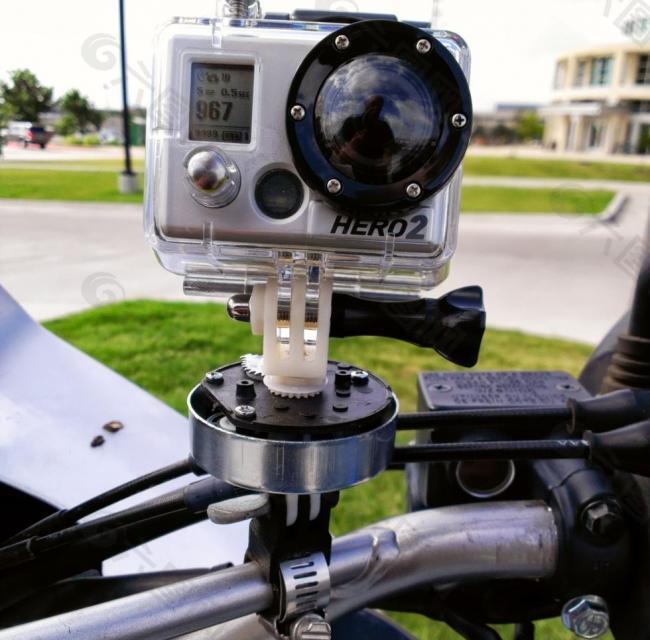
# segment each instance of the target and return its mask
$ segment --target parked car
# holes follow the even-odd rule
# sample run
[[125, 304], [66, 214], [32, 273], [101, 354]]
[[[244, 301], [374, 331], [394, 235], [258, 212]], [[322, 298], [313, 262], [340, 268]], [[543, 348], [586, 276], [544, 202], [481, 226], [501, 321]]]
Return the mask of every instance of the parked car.
[[21, 139], [24, 147], [26, 147], [30, 144], [34, 144], [39, 145], [41, 149], [44, 149], [51, 139], [53, 135], [53, 133], [45, 129], [45, 127], [37, 125], [31, 125], [25, 132]]

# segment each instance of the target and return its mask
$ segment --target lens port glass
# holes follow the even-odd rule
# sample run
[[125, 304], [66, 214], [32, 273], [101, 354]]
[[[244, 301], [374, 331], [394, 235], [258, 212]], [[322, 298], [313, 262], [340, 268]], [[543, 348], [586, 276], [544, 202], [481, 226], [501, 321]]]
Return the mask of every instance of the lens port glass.
[[442, 132], [440, 103], [414, 67], [393, 56], [376, 54], [367, 54], [351, 60], [334, 71], [324, 83], [315, 104], [315, 127], [319, 145], [333, 167], [354, 180], [369, 184], [390, 184], [410, 175], [428, 158], [435, 149]]

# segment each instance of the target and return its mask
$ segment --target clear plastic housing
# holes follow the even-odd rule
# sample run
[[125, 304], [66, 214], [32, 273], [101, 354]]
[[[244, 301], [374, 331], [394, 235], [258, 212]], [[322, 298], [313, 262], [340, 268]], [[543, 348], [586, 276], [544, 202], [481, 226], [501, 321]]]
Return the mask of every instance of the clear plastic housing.
[[[264, 214], [255, 201], [255, 187], [261, 177], [278, 168], [296, 173], [285, 131], [287, 94], [294, 75], [305, 55], [321, 38], [344, 25], [273, 20], [177, 18], [160, 29], [155, 48], [152, 101], [148, 116], [145, 209], [145, 232], [163, 267], [186, 278], [187, 292], [205, 294], [241, 291], [267, 280], [289, 264], [306, 268], [317, 267], [334, 282], [334, 290], [388, 296], [420, 296], [443, 280], [455, 248], [460, 199], [461, 169], [440, 192], [407, 212], [382, 221], [357, 219], [332, 208], [327, 200], [303, 183], [304, 198], [297, 210], [281, 220]], [[187, 175], [188, 158], [199, 149], [212, 149], [237, 170], [241, 182], [236, 197], [223, 206], [205, 206]], [[223, 79], [214, 114], [237, 108], [238, 127], [232, 135], [208, 126], [205, 133], [220, 140], [197, 139], [196, 129], [190, 130], [190, 109], [197, 108], [197, 89], [193, 85], [192, 64], [199, 68], [213, 69]], [[466, 44], [458, 35], [444, 31], [428, 31], [448, 49], [468, 76], [470, 59]], [[253, 69], [252, 91], [244, 91], [232, 85], [238, 69]]]

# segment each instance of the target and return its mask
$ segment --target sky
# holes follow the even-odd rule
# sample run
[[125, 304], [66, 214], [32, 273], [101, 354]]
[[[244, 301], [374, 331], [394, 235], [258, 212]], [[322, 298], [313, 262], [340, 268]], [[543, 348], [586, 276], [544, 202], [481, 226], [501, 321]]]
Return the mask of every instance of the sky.
[[[650, 0], [438, 0], [435, 11], [433, 0], [268, 0], [261, 0], [265, 11], [289, 11], [294, 8], [328, 7], [397, 13], [403, 19], [430, 20], [436, 11], [438, 27], [455, 31], [465, 38], [472, 52], [471, 86], [475, 110], [488, 111], [498, 103], [545, 103], [549, 100], [555, 60], [563, 52], [627, 39], [617, 24], [633, 12], [650, 15]], [[100, 108], [119, 108], [121, 103], [118, 40], [118, 0], [0, 0], [6, 18], [0, 22], [0, 78], [7, 80], [9, 70], [26, 67], [34, 71], [44, 84], [54, 87], [55, 98], [76, 87]], [[157, 27], [173, 15], [198, 16], [215, 15], [219, 0], [125, 0], [130, 99], [133, 104], [147, 105], [153, 35]]]

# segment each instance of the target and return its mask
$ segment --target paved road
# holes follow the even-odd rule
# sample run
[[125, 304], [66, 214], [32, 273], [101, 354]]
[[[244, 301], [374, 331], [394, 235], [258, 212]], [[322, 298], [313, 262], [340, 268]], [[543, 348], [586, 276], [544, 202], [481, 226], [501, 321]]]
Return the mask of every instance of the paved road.
[[[468, 214], [461, 215], [458, 252], [452, 263], [450, 278], [439, 288], [440, 292], [459, 286], [480, 283], [484, 288], [490, 326], [514, 328], [541, 334], [563, 336], [595, 343], [626, 309], [630, 299], [650, 205], [650, 188], [634, 184], [629, 190], [629, 200], [616, 224], [601, 224], [591, 216]], [[162, 270], [142, 237], [140, 206], [0, 200], [0, 281], [39, 321], [86, 308], [112, 299], [135, 298], [184, 299], [180, 278]]]

